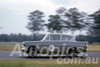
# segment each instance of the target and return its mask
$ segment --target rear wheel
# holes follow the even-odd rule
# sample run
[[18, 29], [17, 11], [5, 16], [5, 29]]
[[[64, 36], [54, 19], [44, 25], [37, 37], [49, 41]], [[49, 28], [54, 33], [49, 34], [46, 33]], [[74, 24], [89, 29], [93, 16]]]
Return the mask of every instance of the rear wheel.
[[35, 47], [30, 47], [29, 50], [29, 54], [28, 52], [29, 57], [36, 57], [38, 53], [37, 48]]

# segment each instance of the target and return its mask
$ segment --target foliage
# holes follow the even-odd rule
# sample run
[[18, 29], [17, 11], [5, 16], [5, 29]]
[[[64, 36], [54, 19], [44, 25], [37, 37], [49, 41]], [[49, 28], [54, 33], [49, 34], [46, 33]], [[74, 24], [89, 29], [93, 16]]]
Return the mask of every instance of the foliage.
[[83, 30], [87, 28], [87, 24], [88, 25], [90, 24], [87, 22], [89, 19], [87, 21], [87, 17], [88, 15], [84, 12], [78, 12], [80, 11], [76, 8], [70, 8], [66, 13], [65, 11], [65, 16], [66, 20], [65, 21], [65, 26], [66, 24], [65, 28], [67, 28], [73, 32], [77, 30]]
[[[11, 35], [5, 34], [0, 34], [0, 42], [16, 42], [29, 41], [33, 41], [34, 40], [34, 37], [31, 35], [18, 34], [9, 34]], [[42, 39], [44, 35], [42, 34], [38, 34], [38, 35], [35, 39], [36, 40], [41, 40]]]
[[43, 25], [44, 25], [43, 21], [44, 23], [43, 16], [44, 18], [43, 12], [37, 10], [32, 12], [31, 12], [29, 16], [28, 16], [30, 21], [27, 26], [27, 27], [33, 34], [33, 36], [31, 36], [35, 39], [33, 40], [37, 40], [36, 37], [38, 36], [36, 35], [39, 31], [43, 30]]
[[62, 27], [63, 29], [62, 21], [59, 15], [51, 15], [50, 14], [49, 19], [48, 21], [51, 23], [46, 24], [46, 25], [50, 32], [51, 29], [53, 33], [55, 30], [57, 32], [61, 32]]
[[92, 35], [93, 36], [99, 37], [100, 39], [100, 9], [94, 13], [91, 15], [90, 15], [93, 19], [94, 20], [93, 24], [90, 29], [89, 31]]
[[29, 16], [28, 16], [30, 21], [27, 26], [27, 27], [30, 31], [34, 33], [39, 31], [42, 30], [43, 30], [43, 21], [44, 23], [43, 16], [44, 18], [43, 12], [37, 10], [32, 12], [31, 12]]
[[57, 10], [56, 11], [56, 15], [50, 15], [49, 18], [49, 23], [47, 24], [46, 25], [49, 30], [51, 29], [52, 30], [58, 32], [65, 32], [64, 28], [65, 29], [68, 29], [66, 30], [68, 33], [69, 29], [71, 32], [74, 32], [78, 30], [82, 30], [85, 29], [85, 30], [89, 28], [87, 27], [89, 24], [89, 23], [88, 19], [89, 21], [88, 17], [90, 17], [84, 12], [78, 12], [80, 11], [76, 8], [70, 8], [69, 10], [65, 9], [67, 8], [61, 7]]
[[[28, 35], [20, 34], [13, 34], [7, 35], [9, 34], [0, 34], [0, 42], [16, 42], [29, 41], [34, 41], [34, 37], [33, 39], [32, 35]], [[95, 36], [83, 35], [78, 35], [77, 37], [76, 35], [76, 40], [79, 41], [88, 41], [90, 43], [96, 42], [100, 42], [100, 38], [97, 36], [93, 37]], [[41, 40], [44, 36], [44, 34], [37, 34], [37, 37], [35, 38], [37, 41]]]
[[99, 42], [100, 44], [100, 38], [96, 36], [94, 37], [95, 36], [85, 35], [78, 35], [77, 37], [76, 35], [76, 40], [79, 41], [87, 41], [92, 44], [94, 42]]

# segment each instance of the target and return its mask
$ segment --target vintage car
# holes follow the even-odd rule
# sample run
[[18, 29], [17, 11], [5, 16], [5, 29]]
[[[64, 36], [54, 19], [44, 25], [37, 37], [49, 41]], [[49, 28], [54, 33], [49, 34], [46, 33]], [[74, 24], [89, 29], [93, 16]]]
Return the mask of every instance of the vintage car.
[[76, 56], [80, 53], [82, 52], [86, 52], [87, 50], [87, 42], [83, 42], [75, 41], [75, 36], [68, 35], [66, 34], [58, 33], [54, 34], [56, 33], [53, 33], [45, 35], [43, 39], [40, 41], [27, 41], [23, 42], [23, 44], [21, 50], [26, 53], [31, 57], [35, 57], [39, 54], [49, 54], [47, 55], [54, 54], [58, 54], [56, 55], [65, 54], [67, 57], [67, 55], [72, 56]]

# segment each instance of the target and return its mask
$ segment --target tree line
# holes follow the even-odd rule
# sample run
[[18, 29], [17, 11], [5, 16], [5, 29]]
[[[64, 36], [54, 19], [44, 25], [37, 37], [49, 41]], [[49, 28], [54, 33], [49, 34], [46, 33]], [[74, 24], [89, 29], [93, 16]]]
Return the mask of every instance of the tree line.
[[[20, 34], [9, 34], [11, 35], [5, 34], [0, 34], [0, 42], [17, 42], [30, 41], [39, 41], [46, 35], [42, 34], [38, 34], [38, 35], [34, 40], [34, 36], [32, 35], [27, 35], [19, 33]], [[76, 41], [88, 41], [90, 43], [96, 42], [100, 42], [100, 38], [96, 37], [94, 37], [86, 35], [79, 35], [77, 36], [76, 37]]]
[[81, 36], [78, 36], [78, 40], [79, 40], [81, 39], [79, 38], [84, 38], [80, 40], [84, 40], [91, 42], [95, 41], [96, 42], [100, 42], [100, 9], [91, 14], [89, 14], [85, 12], [81, 11], [83, 12], [80, 11], [76, 8], [72, 8], [66, 9], [65, 7], [61, 7], [59, 8], [55, 11], [55, 14], [51, 15], [49, 15], [47, 21], [48, 19], [48, 23], [45, 23], [44, 17], [45, 17], [44, 13], [42, 11], [36, 10], [30, 13], [28, 17], [29, 19], [29, 21], [27, 27], [34, 35], [35, 37], [35, 33], [37, 33], [46, 29], [48, 30], [48, 32], [54, 33], [54, 32], [58, 33], [62, 33], [67, 32], [65, 33], [71, 32], [72, 34], [73, 36], [76, 31], [80, 31], [81, 34], [82, 31], [86, 31], [86, 35], [87, 33], [86, 37], [85, 35]]
[[36, 10], [30, 13], [28, 17], [29, 21], [27, 26], [27, 30], [28, 28], [33, 34], [37, 33], [46, 29], [49, 31], [47, 32], [53, 32], [51, 33], [55, 32], [57, 33], [61, 32], [59, 33], [67, 32], [65, 33], [72, 32], [73, 35], [76, 31], [87, 31], [87, 35], [95, 36], [99, 36], [100, 34], [99, 35], [100, 31], [100, 9], [93, 13], [94, 14], [89, 14], [85, 12], [81, 12], [76, 8], [70, 8], [67, 10], [66, 8], [62, 7], [60, 7], [60, 8], [56, 10], [56, 14], [50, 15], [49, 14], [47, 21], [48, 19], [48, 23], [45, 23], [44, 17], [45, 17], [44, 13], [42, 11]]
[[[6, 34], [0, 34], [0, 42], [16, 42], [29, 41], [33, 41], [34, 39], [34, 38], [33, 35], [27, 35], [19, 33], [20, 34], [8, 34], [10, 35]], [[35, 39], [35, 40], [39, 40], [38, 41], [42, 39], [44, 36], [44, 34], [36, 34], [38, 35]]]

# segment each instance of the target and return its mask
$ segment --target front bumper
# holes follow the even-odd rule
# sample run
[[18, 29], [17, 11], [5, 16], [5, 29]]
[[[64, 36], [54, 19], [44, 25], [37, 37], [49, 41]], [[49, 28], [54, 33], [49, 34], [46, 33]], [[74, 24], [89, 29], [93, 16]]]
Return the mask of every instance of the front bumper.
[[22, 45], [21, 51], [26, 52], [27, 52], [28, 48], [23, 46]]

